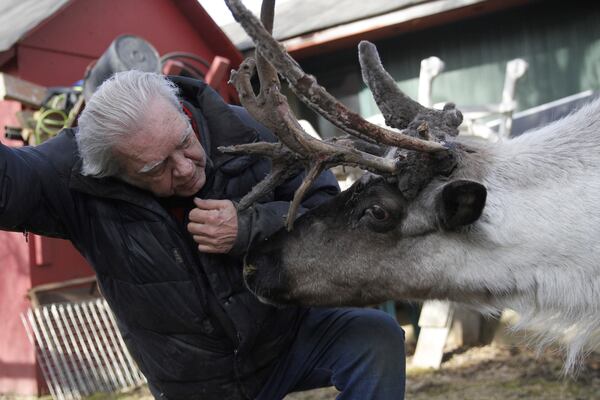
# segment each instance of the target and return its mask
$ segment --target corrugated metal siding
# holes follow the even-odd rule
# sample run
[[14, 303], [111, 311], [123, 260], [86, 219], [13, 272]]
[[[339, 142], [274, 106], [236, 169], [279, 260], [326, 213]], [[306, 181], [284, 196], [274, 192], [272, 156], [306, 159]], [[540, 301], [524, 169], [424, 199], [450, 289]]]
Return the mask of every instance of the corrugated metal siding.
[[[574, 0], [567, 3], [563, 1], [543, 1], [524, 7], [428, 30], [400, 36], [377, 43], [384, 65], [407, 94], [416, 98], [418, 77], [421, 59], [436, 55], [445, 61], [446, 69], [435, 81], [433, 87], [433, 102], [452, 101], [459, 105], [479, 105], [499, 102], [504, 81], [506, 62], [517, 57], [524, 58], [529, 64], [529, 71], [518, 83], [516, 93], [519, 111], [588, 89], [600, 90], [600, 2]], [[340, 93], [347, 96], [348, 84], [340, 80], [340, 71], [348, 72], [348, 65], [353, 65], [356, 70], [351, 75], [360, 80], [356, 50], [338, 53], [303, 63], [310, 72], [318, 77], [319, 81], [335, 94]], [[364, 86], [358, 95], [362, 115], [370, 116], [378, 112], [369, 92]], [[321, 129], [329, 130], [325, 125], [319, 122]]]

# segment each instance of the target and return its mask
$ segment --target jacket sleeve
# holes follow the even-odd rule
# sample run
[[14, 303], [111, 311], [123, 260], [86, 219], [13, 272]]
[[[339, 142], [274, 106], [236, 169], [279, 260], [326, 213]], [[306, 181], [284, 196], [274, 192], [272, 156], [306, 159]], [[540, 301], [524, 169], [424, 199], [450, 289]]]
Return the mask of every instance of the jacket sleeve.
[[[301, 184], [306, 173], [302, 172], [277, 187], [274, 193], [273, 200], [265, 203], [256, 203], [250, 207], [238, 213], [238, 233], [235, 244], [229, 254], [233, 256], [243, 256], [247, 251], [249, 246], [268, 237], [285, 226], [285, 216], [288, 211], [290, 203], [293, 199], [295, 191]], [[306, 194], [298, 210], [298, 216], [327, 201], [339, 193], [339, 186], [333, 174], [329, 171], [324, 171], [316, 180]], [[275, 141], [274, 135], [264, 127], [253, 120], [246, 114], [242, 113], [241, 117], [245, 122], [253, 125], [257, 129], [260, 139], [266, 141]], [[264, 163], [258, 162], [251, 167], [255, 169], [264, 168]], [[261, 171], [256, 171], [255, 176], [265, 176]]]
[[30, 232], [53, 237], [68, 238], [64, 215], [69, 208], [72, 200], [67, 188], [67, 184], [53, 164], [48, 160], [43, 150], [49, 146], [13, 148], [0, 144], [0, 230]]

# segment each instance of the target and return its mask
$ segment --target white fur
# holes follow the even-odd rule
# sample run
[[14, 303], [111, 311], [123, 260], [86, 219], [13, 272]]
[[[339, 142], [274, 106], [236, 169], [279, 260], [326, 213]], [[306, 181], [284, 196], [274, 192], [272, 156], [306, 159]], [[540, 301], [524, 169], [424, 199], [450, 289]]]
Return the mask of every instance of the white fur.
[[[505, 307], [517, 311], [522, 317], [515, 329], [538, 332], [535, 338], [541, 346], [563, 339], [566, 344], [565, 372], [572, 371], [600, 328], [600, 101], [596, 101], [562, 120], [509, 141], [492, 144], [486, 143], [470, 144], [474, 152], [460, 153], [457, 167], [451, 177], [434, 179], [406, 206], [401, 224], [390, 231], [375, 234], [357, 220], [365, 204], [396, 204], [394, 199], [366, 191], [359, 202], [346, 204], [343, 197], [338, 199], [339, 214], [327, 214], [300, 222], [291, 235], [280, 236], [282, 257], [279, 264], [289, 279], [289, 298], [311, 305], [371, 304], [384, 299], [448, 299], [473, 305], [485, 313], [500, 313]], [[457, 231], [447, 231], [439, 228], [439, 193], [449, 180], [467, 179], [482, 183], [487, 188], [487, 198], [483, 213], [475, 223]]]
[[589, 345], [594, 346], [600, 326], [600, 101], [595, 101], [573, 114], [553, 124], [508, 141], [490, 146], [481, 162], [485, 171], [476, 171], [489, 193], [482, 216], [467, 233], [441, 234], [436, 243], [443, 246], [444, 262], [439, 266], [444, 269], [449, 293], [457, 291], [469, 293], [487, 291], [490, 296], [478, 296], [471, 301], [486, 312], [497, 312], [508, 306], [522, 315], [515, 329], [537, 331], [537, 343], [544, 345], [562, 338], [566, 344], [565, 370], [570, 371], [577, 365], [577, 360]]

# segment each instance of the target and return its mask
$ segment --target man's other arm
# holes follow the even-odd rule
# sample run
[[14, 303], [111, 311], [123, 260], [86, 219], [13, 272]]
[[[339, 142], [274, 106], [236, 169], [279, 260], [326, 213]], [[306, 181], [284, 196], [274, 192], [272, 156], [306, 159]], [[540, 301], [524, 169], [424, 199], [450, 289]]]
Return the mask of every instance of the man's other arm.
[[[238, 213], [238, 233], [235, 244], [229, 254], [236, 256], [242, 256], [247, 250], [248, 246], [268, 237], [283, 227], [285, 223], [284, 217], [287, 213], [295, 192], [302, 182], [306, 173], [302, 172], [288, 180], [275, 189], [273, 201], [262, 203], [256, 203], [247, 209]], [[318, 177], [304, 197], [298, 210], [298, 216], [307, 211], [330, 199], [339, 193], [339, 186], [333, 174], [329, 171], [325, 171]], [[240, 108], [236, 108], [238, 116], [244, 121], [257, 129], [260, 139], [266, 141], [275, 141], [273, 134], [264, 127], [252, 119], [246, 111]], [[260, 168], [263, 163], [259, 162], [254, 164], [251, 168]]]

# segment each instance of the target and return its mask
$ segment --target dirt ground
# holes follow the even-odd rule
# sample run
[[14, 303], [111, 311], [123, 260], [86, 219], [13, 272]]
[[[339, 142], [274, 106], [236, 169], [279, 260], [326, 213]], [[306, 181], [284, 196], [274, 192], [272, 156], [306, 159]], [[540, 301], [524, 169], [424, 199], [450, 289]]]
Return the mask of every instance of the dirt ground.
[[[562, 361], [559, 354], [547, 351], [539, 356], [522, 346], [502, 344], [493, 344], [486, 346], [462, 349], [446, 354], [440, 370], [420, 370], [411, 367], [411, 356], [407, 361], [407, 385], [406, 400], [587, 400], [600, 400], [600, 352], [589, 355], [576, 378], [564, 378], [561, 373]], [[288, 395], [284, 400], [334, 400], [338, 392], [333, 387], [292, 394]], [[118, 398], [124, 400], [152, 400], [143, 389], [137, 393]], [[94, 397], [94, 400], [99, 400], [107, 397]]]
[[[549, 351], [537, 356], [532, 351], [520, 346], [505, 344], [493, 344], [488, 346], [460, 349], [447, 354], [440, 370], [419, 370], [411, 367], [411, 356], [407, 361], [407, 400], [515, 400], [519, 399], [534, 400], [600, 400], [600, 353], [594, 353], [586, 359], [576, 378], [563, 378], [561, 373], [562, 361], [560, 355]], [[338, 392], [334, 388], [327, 388], [288, 395], [285, 400], [334, 400]], [[135, 392], [117, 396], [97, 395], [86, 400], [118, 399], [123, 400], [152, 400], [146, 389], [142, 388]], [[0, 395], [0, 400], [14, 399], [9, 397]]]
[[[540, 354], [523, 344], [526, 334], [512, 334], [507, 328], [519, 318], [514, 312], [506, 311], [500, 321], [488, 321], [486, 333], [479, 339], [487, 340], [492, 343], [486, 346], [457, 348], [445, 353], [440, 370], [426, 370], [412, 367], [412, 356], [416, 344], [411, 326], [406, 325], [407, 316], [400, 312], [397, 316], [407, 334], [406, 350], [408, 355], [407, 364], [406, 400], [515, 400], [519, 399], [534, 400], [600, 400], [600, 351], [591, 354], [587, 357], [575, 376], [567, 377], [562, 373], [563, 361], [561, 353], [551, 349], [546, 350]], [[329, 388], [288, 395], [285, 400], [334, 400], [338, 392], [334, 388]]]
[[[600, 400], [600, 354], [596, 353], [589, 356], [576, 378], [564, 378], [561, 373], [562, 362], [560, 355], [549, 351], [537, 356], [530, 350], [520, 347], [493, 344], [486, 346], [467, 349], [460, 349], [450, 354], [446, 354], [441, 370], [419, 370], [411, 367], [408, 358], [406, 400], [514, 400], [518, 399], [537, 400]], [[322, 389], [313, 391], [289, 395], [285, 400], [326, 400], [335, 399], [336, 391], [332, 389]]]

